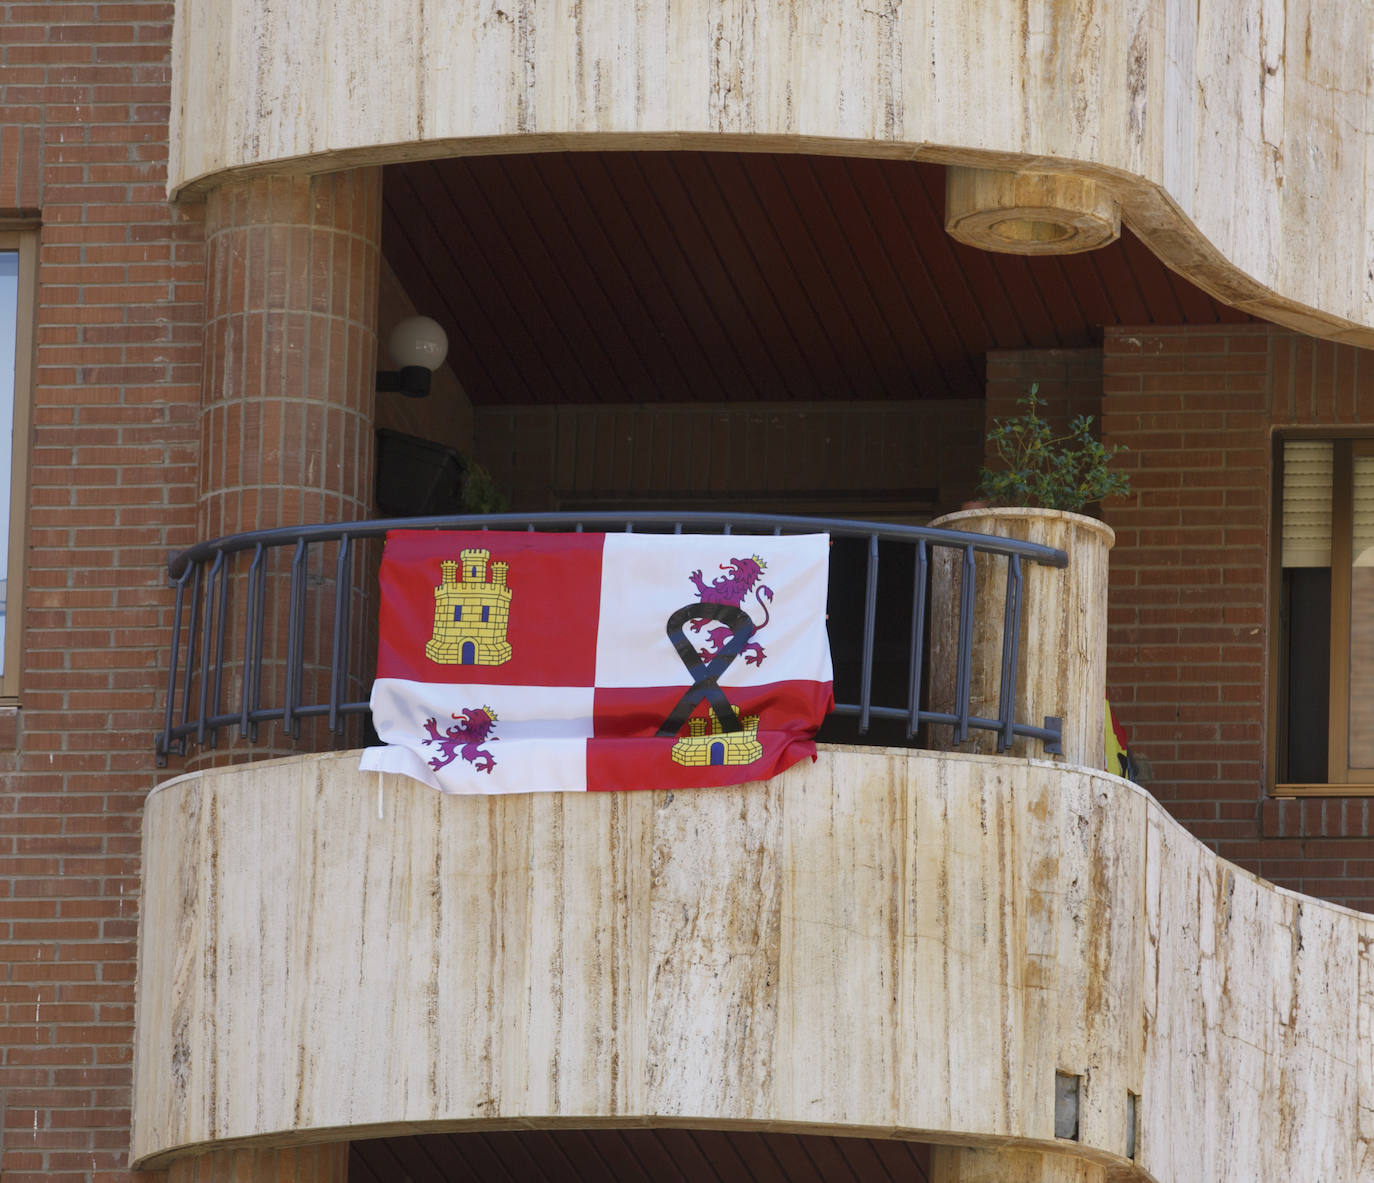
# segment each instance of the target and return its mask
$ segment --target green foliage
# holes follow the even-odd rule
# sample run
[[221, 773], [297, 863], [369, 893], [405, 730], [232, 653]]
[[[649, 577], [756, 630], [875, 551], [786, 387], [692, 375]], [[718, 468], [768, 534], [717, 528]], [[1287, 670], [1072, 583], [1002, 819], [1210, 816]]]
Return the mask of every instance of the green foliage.
[[508, 502], [505, 496], [499, 492], [489, 472], [480, 463], [465, 457], [463, 461], [463, 472], [461, 490], [462, 511], [466, 514], [488, 514], [505, 512], [508, 508]]
[[1003, 421], [996, 420], [986, 439], [999, 463], [997, 468], [982, 467], [978, 492], [995, 504], [1081, 511], [1085, 506], [1129, 493], [1129, 478], [1126, 473], [1108, 471], [1111, 461], [1124, 449], [1116, 445], [1109, 450], [1091, 434], [1092, 416], [1075, 416], [1066, 435], [1056, 437], [1036, 409], [1046, 403], [1038, 397], [1038, 383], [1017, 404], [1027, 408], [1023, 415]]

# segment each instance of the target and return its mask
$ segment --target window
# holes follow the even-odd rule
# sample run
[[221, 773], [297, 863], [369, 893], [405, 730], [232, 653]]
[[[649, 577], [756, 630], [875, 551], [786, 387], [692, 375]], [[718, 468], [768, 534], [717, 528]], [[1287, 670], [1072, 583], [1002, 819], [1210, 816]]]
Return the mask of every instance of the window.
[[1284, 794], [1374, 794], [1374, 439], [1343, 438], [1331, 440], [1284, 440], [1281, 446], [1279, 581], [1275, 713], [1275, 791]]
[[21, 648], [21, 622], [29, 415], [29, 391], [32, 355], [36, 235], [33, 231], [11, 231], [0, 229], [0, 703], [17, 701]]

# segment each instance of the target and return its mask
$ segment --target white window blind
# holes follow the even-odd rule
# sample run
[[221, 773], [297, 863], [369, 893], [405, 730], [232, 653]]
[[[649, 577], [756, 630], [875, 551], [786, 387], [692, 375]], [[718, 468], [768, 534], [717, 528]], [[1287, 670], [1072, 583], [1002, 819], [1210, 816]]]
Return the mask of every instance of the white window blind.
[[1354, 566], [1365, 567], [1374, 566], [1374, 455], [1358, 455], [1353, 458], [1352, 489], [1352, 562]]
[[[1331, 563], [1333, 461], [1333, 444], [1329, 441], [1286, 441], [1284, 445], [1282, 511], [1282, 566], [1287, 567], [1328, 567]], [[1369, 508], [1374, 511], [1374, 497]]]

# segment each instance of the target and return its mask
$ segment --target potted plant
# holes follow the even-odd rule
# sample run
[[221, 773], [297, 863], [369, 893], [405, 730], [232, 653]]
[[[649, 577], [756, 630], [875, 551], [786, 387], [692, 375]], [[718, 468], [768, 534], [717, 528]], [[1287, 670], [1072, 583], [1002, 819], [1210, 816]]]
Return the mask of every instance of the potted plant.
[[[991, 463], [981, 468], [979, 490], [988, 502], [938, 519], [931, 524], [946, 529], [1022, 539], [1061, 549], [1069, 556], [1067, 569], [1024, 564], [1014, 716], [1033, 725], [1052, 715], [1063, 720], [1063, 760], [1098, 767], [1103, 762], [1107, 560], [1115, 536], [1109, 526], [1079, 511], [1103, 500], [1129, 494], [1129, 477], [1110, 467], [1123, 448], [1105, 446], [1091, 433], [1092, 417], [1080, 415], [1071, 420], [1066, 434], [1057, 435], [1038, 410], [1045, 405], [1034, 385], [1018, 404], [1026, 410], [1016, 418], [995, 421], [985, 440]], [[980, 555], [974, 580], [975, 622], [969, 709], [974, 716], [995, 717], [998, 710], [1007, 565], [1004, 559]], [[954, 711], [958, 610], [963, 593], [960, 551], [937, 547], [933, 569], [931, 695], [936, 709]], [[990, 732], [973, 732], [959, 750], [995, 752], [995, 740]], [[934, 747], [952, 747], [950, 728], [935, 727], [931, 736]], [[1012, 754], [1044, 755], [1038, 744], [1020, 740]]]
[[987, 450], [999, 463], [980, 468], [979, 492], [993, 505], [1041, 508], [1077, 512], [1106, 499], [1129, 494], [1129, 476], [1123, 472], [1110, 470], [1111, 462], [1125, 449], [1117, 445], [1109, 449], [1091, 434], [1092, 416], [1076, 415], [1064, 435], [1055, 436], [1049, 423], [1036, 410], [1046, 403], [1038, 395], [1038, 383], [1017, 404], [1026, 408], [1025, 414], [1003, 421], [997, 419], [986, 437]]

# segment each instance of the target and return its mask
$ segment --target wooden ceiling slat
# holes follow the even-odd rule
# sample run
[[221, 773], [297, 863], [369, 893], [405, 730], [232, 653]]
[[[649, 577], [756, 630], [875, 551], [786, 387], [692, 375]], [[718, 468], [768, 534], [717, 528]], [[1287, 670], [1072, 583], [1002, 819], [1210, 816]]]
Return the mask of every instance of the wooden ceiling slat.
[[945, 271], [952, 271], [975, 295], [981, 323], [986, 327], [985, 348], [1015, 348], [1029, 340], [1015, 303], [1008, 292], [994, 255], [956, 242], [944, 230], [944, 169], [920, 169], [919, 175], [925, 200], [922, 209], [925, 223], [922, 238], [931, 258], [949, 259]]
[[867, 1180], [856, 1179], [839, 1147], [839, 1139], [832, 1137], [807, 1137], [797, 1139], [816, 1177], [828, 1183], [871, 1183]]
[[755, 211], [750, 194], [736, 172], [717, 170], [713, 157], [698, 153], [679, 153], [668, 158], [682, 185], [674, 191], [676, 200], [695, 208], [703, 236], [714, 240], [714, 259], [756, 329], [758, 347], [772, 372], [769, 400], [796, 398], [825, 398], [825, 392], [816, 385], [816, 370], [789, 317], [781, 307], [782, 296], [790, 285], [780, 284], [763, 269], [756, 236], [742, 231], [740, 215], [747, 204]]
[[763, 402], [788, 397], [787, 380], [779, 367], [773, 344], [787, 335], [776, 330], [777, 313], [767, 285], [759, 274], [746, 244], [740, 241], [728, 216], [704, 220], [718, 191], [710, 174], [693, 176], [694, 185], [688, 186], [682, 165], [700, 159], [700, 155], [657, 153], [641, 158], [646, 181], [658, 196], [664, 216], [687, 257], [703, 293], [707, 293], [714, 316]]
[[775, 1164], [766, 1156], [760, 1161], [760, 1135], [745, 1137], [732, 1136], [727, 1132], [703, 1129], [689, 1131], [703, 1157], [723, 1183], [780, 1183]]
[[1127, 231], [1118, 243], [1088, 255], [1030, 260], [989, 254], [955, 244], [942, 229], [945, 169], [928, 163], [758, 154], [625, 152], [470, 158], [391, 166], [386, 170], [383, 248], [405, 289], [451, 333], [451, 364], [475, 404], [707, 402], [982, 397], [985, 353], [990, 349], [1077, 348], [1096, 342], [1101, 324], [1211, 324], [1249, 321], [1166, 269]]
[[415, 211], [419, 202], [405, 174], [387, 188], [389, 194], [383, 226], [383, 248], [392, 267], [418, 309], [443, 324], [451, 342], [452, 365], [475, 402], [491, 402], [500, 390], [524, 390], [524, 379], [488, 317], [488, 309], [464, 298], [468, 290], [454, 282], [441, 282], [452, 269], [448, 261], [440, 259], [448, 250], [426, 210]]
[[719, 1183], [738, 1183], [738, 1181], [717, 1171], [714, 1164], [707, 1158], [697, 1140], [696, 1131], [681, 1129], [664, 1129], [657, 1131], [659, 1139], [668, 1154], [679, 1166], [685, 1176], [694, 1183], [710, 1183], [713, 1179]]
[[1033, 259], [1013, 254], [975, 252], [981, 255], [996, 276], [1014, 309], [1021, 334], [1028, 340], [1043, 341], [1046, 347], [1054, 348], [1063, 344], [1055, 320], [1044, 300], [1032, 267]]
[[870, 1144], [873, 1152], [885, 1168], [889, 1177], [898, 1183], [929, 1183], [929, 1149], [928, 1145], [892, 1139], [873, 1139]]
[[451, 1148], [441, 1139], [400, 1138], [388, 1141], [387, 1149], [396, 1164], [396, 1173], [389, 1176], [391, 1180], [407, 1179], [414, 1183], [447, 1183], [451, 1173], [438, 1164], [450, 1160]]
[[918, 303], [913, 301], [910, 281], [896, 270], [901, 240], [887, 242], [880, 234], [868, 202], [856, 186], [855, 179], [842, 158], [818, 158], [814, 163], [832, 212], [844, 230], [851, 254], [879, 312], [880, 320], [890, 337], [885, 349], [881, 341], [874, 345], [910, 397], [950, 397], [952, 385], [942, 357], [936, 352]]
[[862, 352], [873, 370], [875, 384], [868, 397], [895, 399], [914, 396], [911, 380], [892, 359], [901, 352], [891, 325], [886, 321], [869, 281], [857, 259], [846, 226], [834, 209], [822, 180], [831, 161], [802, 156], [775, 157], [775, 164], [791, 194], [792, 202], [803, 220], [811, 242], [841, 298], [847, 314], [846, 322], [854, 326], [854, 354]]
[[[1143, 274], [1157, 270], [1168, 286], [1176, 307], [1180, 323], [1207, 324], [1218, 322], [1221, 311], [1231, 311], [1218, 303], [1200, 289], [1159, 262], [1144, 244], [1128, 231], [1123, 229], [1122, 243], [1136, 273]], [[1249, 319], [1243, 314], [1238, 314], [1243, 319]]]
[[1166, 267], [1159, 265], [1147, 248], [1134, 235], [1124, 234], [1117, 245], [1136, 282], [1136, 286], [1145, 304], [1150, 323], [1183, 323], [1185, 315], [1169, 281], [1170, 273]]
[[[612, 401], [630, 401], [651, 391], [654, 384], [634, 337], [627, 329], [620, 311], [605, 295], [609, 281], [602, 276], [617, 266], [613, 255], [607, 252], [587, 253], [580, 234], [583, 223], [570, 223], [566, 206], [551, 195], [540, 169], [534, 167], [530, 157], [514, 157], [482, 171], [507, 224], [515, 223], [514, 241], [522, 245], [520, 253], [547, 302], [568, 314], [563, 333], [585, 343], [586, 349], [574, 352], [574, 361], [582, 360], [587, 384], [601, 397], [620, 396]], [[512, 213], [518, 207], [523, 218]]]
[[1027, 259], [1028, 269], [1042, 306], [1049, 312], [1053, 323], [1053, 338], [1058, 348], [1084, 348], [1101, 339], [1094, 323], [1086, 319], [1076, 297], [1064, 266], [1066, 256]]
[[532, 1130], [437, 1134], [355, 1141], [350, 1148], [349, 1183], [478, 1183], [540, 1183], [906, 1183], [928, 1179], [928, 1146], [888, 1140], [762, 1132], [667, 1129], [586, 1130]]
[[780, 238], [788, 244], [798, 281], [804, 285], [817, 312], [825, 332], [844, 361], [857, 398], [887, 397], [882, 375], [867, 348], [863, 332], [849, 300], [831, 270], [828, 257], [820, 249], [815, 231], [798, 205], [791, 178], [783, 173], [786, 158], [766, 157], [750, 163], [748, 174], [757, 198]]
[[623, 1180], [627, 1183], [641, 1183], [643, 1177], [636, 1164], [631, 1159], [629, 1165], [632, 1174], [625, 1174], [613, 1168], [605, 1153], [606, 1146], [615, 1144], [603, 1136], [601, 1131], [563, 1130], [550, 1137], [556, 1141], [559, 1149], [572, 1170], [574, 1178], [591, 1183], [598, 1183], [609, 1178]]
[[1092, 259], [1097, 252], [1088, 252], [1063, 257], [1061, 266], [1073, 293], [1075, 302], [1083, 325], [1092, 327], [1115, 323], [1115, 314], [1100, 272]]
[[944, 382], [945, 397], [959, 397], [982, 387], [981, 367], [970, 364], [970, 353], [977, 349], [981, 356], [982, 334], [971, 346], [951, 312], [952, 302], [938, 286], [906, 210], [899, 206], [888, 179], [906, 174], [908, 182], [919, 184], [914, 163], [899, 169], [884, 166], [884, 162], [852, 158], [845, 162], [851, 181], [870, 218], [876, 236], [898, 276], [933, 357], [937, 359]]
[[532, 401], [594, 402], [594, 391], [574, 359], [576, 352], [569, 335], [576, 311], [560, 304], [556, 309], [551, 295], [546, 292], [547, 277], [535, 269], [525, 257], [520, 210], [506, 207], [491, 189], [498, 174], [489, 164], [499, 158], [478, 158], [479, 168], [469, 159], [454, 161], [454, 168], [439, 171], [439, 190], [447, 200], [443, 210], [451, 234], [462, 235], [461, 265], [469, 266], [478, 258], [499, 289], [510, 314], [503, 327], [509, 328], [512, 348], [529, 349], [543, 372], [542, 385], [532, 390]]
[[651, 161], [641, 161], [637, 154], [608, 155], [607, 166], [630, 214], [655, 252], [657, 267], [683, 313], [692, 336], [709, 369], [716, 377], [716, 387], [703, 389], [701, 382], [695, 385], [698, 398], [714, 399], [736, 397], [751, 400], [759, 397], [757, 385], [741, 359], [738, 345], [716, 307], [717, 296], [729, 299], [729, 294], [710, 291], [703, 287], [694, 262], [661, 203], [663, 199], [650, 181], [650, 173], [658, 174]]
[[784, 1144], [790, 1140], [785, 1136], [770, 1132], [762, 1132], [755, 1138], [737, 1138], [733, 1140], [735, 1148], [756, 1183], [820, 1183], [808, 1158], [804, 1155], [798, 1156], [791, 1146]]
[[839, 396], [856, 397], [857, 389], [844, 357], [831, 334], [832, 328], [817, 306], [816, 298], [797, 268], [804, 244], [782, 238], [779, 227], [751, 181], [758, 166], [748, 158], [733, 154], [711, 154], [708, 167], [731, 201], [731, 214], [756, 261], [760, 272], [770, 280], [778, 308], [788, 321], [798, 349], [797, 365], [810, 371], [810, 381], [797, 390], [793, 397], [811, 400]]
[[654, 1183], [686, 1183], [687, 1177], [663, 1143], [658, 1130], [648, 1129], [606, 1131], [617, 1134], [640, 1166]]
[[1118, 243], [1110, 247], [1087, 253], [1087, 257], [1099, 275], [1103, 289], [1106, 293], [1110, 315], [1104, 323], [1134, 325], [1149, 324], [1149, 311], [1140, 291], [1138, 281]]
[[484, 1134], [451, 1134], [443, 1136], [442, 1143], [435, 1137], [436, 1155], [442, 1162], [445, 1155], [452, 1161], [461, 1162], [472, 1178], [495, 1183], [521, 1183], [525, 1176], [510, 1167], [509, 1152], [515, 1148], [519, 1135], [512, 1132], [503, 1132], [503, 1137], [510, 1150], [503, 1151], [492, 1143], [491, 1135]]
[[763, 1136], [767, 1146], [776, 1160], [783, 1180], [787, 1183], [830, 1183], [819, 1169], [816, 1156], [808, 1152], [807, 1147], [813, 1144], [818, 1148], [834, 1139], [821, 1136], [802, 1138], [788, 1134], [770, 1133]]
[[606, 154], [591, 154], [569, 161], [602, 233], [618, 246], [617, 256], [640, 300], [640, 307], [650, 326], [650, 343], [660, 358], [661, 367], [670, 364], [677, 370], [673, 386], [684, 393], [679, 398], [688, 400], [701, 398], [703, 387], [722, 389], [722, 380], [694, 334], [678, 294], [663, 272], [655, 242], [646, 236], [629, 206], [616, 176], [624, 167], [613, 169]]
[[904, 1176], [893, 1177], [889, 1174], [883, 1162], [876, 1153], [871, 1140], [855, 1138], [836, 1139], [837, 1147], [857, 1180], [867, 1183], [908, 1183]]
[[554, 153], [547, 156], [511, 158], [512, 166], [518, 158], [521, 174], [540, 179], [549, 200], [557, 205], [568, 229], [569, 251], [575, 245], [588, 271], [594, 271], [613, 320], [609, 327], [633, 353], [645, 375], [635, 401], [687, 401], [693, 396], [674, 351], [654, 312], [654, 304], [663, 295], [658, 284], [641, 287], [637, 270], [630, 263], [643, 253], [604, 219], [613, 211], [592, 201], [588, 187], [595, 184], [593, 174], [605, 171], [595, 154]]
[[[556, 389], [556, 381], [544, 362], [537, 342], [524, 326], [524, 311], [518, 307], [520, 277], [505, 277], [492, 265], [457, 209], [445, 180], [462, 162], [446, 162], [443, 168], [432, 162], [405, 167], [412, 186], [412, 199], [405, 211], [417, 234], [416, 244], [422, 256], [440, 277], [439, 287], [448, 294], [452, 317], [456, 326], [471, 322], [482, 333], [490, 332], [490, 350], [507, 358], [513, 373], [512, 387], [491, 392], [492, 400], [525, 403], [547, 401]], [[465, 374], [458, 373], [459, 380], [467, 386]], [[464, 199], [465, 209], [473, 203]]]

